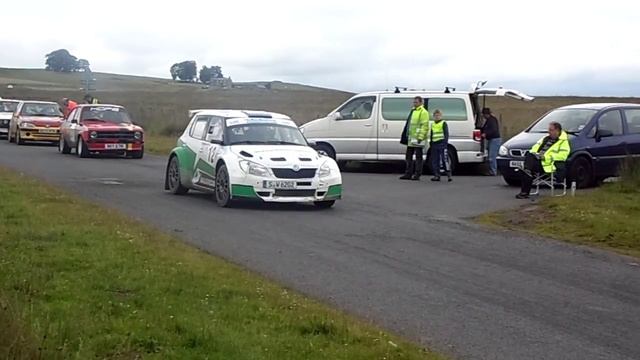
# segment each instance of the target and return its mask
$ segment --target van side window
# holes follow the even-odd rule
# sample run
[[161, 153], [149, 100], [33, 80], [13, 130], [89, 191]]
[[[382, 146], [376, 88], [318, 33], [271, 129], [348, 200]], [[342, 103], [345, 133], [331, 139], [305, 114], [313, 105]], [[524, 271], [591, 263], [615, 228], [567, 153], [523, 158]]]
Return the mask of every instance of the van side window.
[[351, 100], [347, 103], [341, 108], [338, 111], [340, 115], [339, 120], [363, 120], [368, 119], [371, 117], [375, 100], [375, 97], [362, 97]]
[[630, 134], [640, 134], [640, 109], [627, 109], [625, 110], [624, 110], [628, 127], [628, 130]]
[[467, 107], [466, 103], [464, 99], [456, 98], [428, 98], [427, 103], [428, 110], [432, 114], [437, 109], [441, 110], [443, 120], [450, 121], [464, 121], [468, 120]]
[[622, 118], [621, 114], [619, 110], [612, 110], [605, 113], [599, 118], [598, 123], [598, 129], [603, 130], [608, 130], [612, 132], [614, 136], [623, 134], [623, 129]]
[[201, 116], [196, 119], [196, 120], [193, 125], [190, 132], [190, 136], [196, 139], [200, 139], [200, 140], [204, 139], [204, 137], [207, 127], [207, 125], [209, 121], [209, 117], [207, 116]]
[[413, 106], [413, 97], [394, 97], [390, 98], [385, 98], [382, 100], [381, 111], [383, 119], [389, 121], [406, 121], [409, 114]]

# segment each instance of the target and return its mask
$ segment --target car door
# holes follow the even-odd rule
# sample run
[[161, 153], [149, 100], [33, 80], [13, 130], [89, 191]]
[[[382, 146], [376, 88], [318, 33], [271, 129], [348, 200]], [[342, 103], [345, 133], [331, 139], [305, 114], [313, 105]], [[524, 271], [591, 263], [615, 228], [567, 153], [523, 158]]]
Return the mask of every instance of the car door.
[[351, 99], [335, 112], [331, 116], [331, 136], [328, 140], [334, 148], [338, 157], [353, 160], [376, 160], [376, 135], [375, 131], [376, 115], [376, 96], [364, 96]]
[[636, 108], [632, 109], [624, 109], [623, 114], [625, 119], [626, 125], [626, 133], [625, 137], [626, 149], [627, 153], [635, 157], [640, 157], [640, 108]]
[[215, 187], [215, 165], [220, 158], [222, 153], [224, 128], [224, 118], [215, 116], [211, 116], [208, 123], [204, 141], [197, 155], [198, 168], [201, 176], [201, 183], [206, 186], [213, 188]]
[[76, 108], [66, 117], [61, 127], [61, 134], [67, 142], [68, 146], [75, 147], [77, 140], [78, 132], [77, 127], [78, 129], [79, 115], [81, 111], [80, 108]]
[[[626, 148], [622, 115], [619, 109], [604, 111], [599, 117], [595, 125], [590, 131], [589, 136], [591, 143], [588, 150], [595, 160], [595, 167], [594, 171], [596, 178], [602, 178], [616, 175], [621, 161], [625, 158], [626, 152]], [[607, 136], [601, 136], [606, 133]]]
[[407, 147], [399, 142], [405, 125], [413, 106], [413, 100], [415, 95], [390, 94], [381, 96], [380, 103], [380, 113], [378, 117], [377, 136], [377, 150], [378, 160], [402, 160]]
[[207, 115], [198, 115], [193, 123], [189, 133], [189, 136], [184, 140], [187, 146], [195, 155], [195, 160], [193, 165], [192, 182], [194, 185], [210, 189], [215, 186], [212, 180], [212, 170], [205, 160], [206, 159], [205, 155], [208, 150], [208, 144], [205, 139], [208, 124], [211, 116]]
[[16, 136], [17, 129], [18, 125], [19, 115], [21, 112], [24, 105], [24, 102], [20, 102], [16, 110], [13, 114], [10, 124], [9, 131], [9, 135], [8, 139], [10, 140], [11, 138]]

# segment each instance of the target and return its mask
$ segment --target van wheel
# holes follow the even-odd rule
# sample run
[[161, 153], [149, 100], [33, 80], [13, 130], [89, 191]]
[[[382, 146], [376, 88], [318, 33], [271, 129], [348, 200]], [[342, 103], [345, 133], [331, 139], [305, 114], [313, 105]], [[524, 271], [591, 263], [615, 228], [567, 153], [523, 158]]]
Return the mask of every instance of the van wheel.
[[569, 174], [570, 181], [575, 181], [577, 188], [588, 188], [594, 184], [594, 179], [593, 168], [591, 162], [587, 158], [583, 157], [579, 157], [572, 162]]
[[328, 144], [324, 143], [319, 143], [321, 144], [317, 144], [316, 148], [318, 152], [323, 152], [328, 156], [335, 160], [336, 158], [336, 153], [332, 146]]

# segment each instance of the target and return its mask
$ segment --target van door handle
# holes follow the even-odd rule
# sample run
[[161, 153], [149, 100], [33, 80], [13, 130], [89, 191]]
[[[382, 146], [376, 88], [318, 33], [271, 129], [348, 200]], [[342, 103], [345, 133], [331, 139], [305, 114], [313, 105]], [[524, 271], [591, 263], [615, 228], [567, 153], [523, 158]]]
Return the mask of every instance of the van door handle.
[[372, 124], [364, 124], [365, 127], [372, 127]]

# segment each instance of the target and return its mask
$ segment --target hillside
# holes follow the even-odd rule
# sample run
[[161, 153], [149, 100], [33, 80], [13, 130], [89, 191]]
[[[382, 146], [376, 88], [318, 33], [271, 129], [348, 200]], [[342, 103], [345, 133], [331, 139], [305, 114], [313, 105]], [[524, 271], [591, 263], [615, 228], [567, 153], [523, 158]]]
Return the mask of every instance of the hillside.
[[[169, 79], [101, 73], [94, 73], [94, 77], [97, 81], [97, 91], [93, 92], [102, 102], [121, 104], [128, 108], [135, 120], [154, 133], [174, 134], [182, 130], [186, 121], [186, 114], [189, 109], [208, 107], [215, 108], [241, 108], [267, 110], [288, 114], [300, 124], [327, 114], [353, 94], [346, 92], [303, 85], [278, 82], [237, 83], [238, 88], [228, 89], [204, 89], [202, 84], [195, 84], [176, 82]], [[0, 96], [8, 98], [52, 100], [56, 101], [63, 97], [80, 99], [83, 93], [80, 89], [81, 73], [62, 74], [36, 69], [14, 69], [0, 68]], [[631, 102], [640, 103], [640, 98], [586, 97], [548, 97], [540, 96], [532, 103], [525, 103], [501, 98], [488, 98], [486, 104], [501, 118], [504, 134], [508, 137], [518, 132], [545, 112], [556, 107], [569, 104], [589, 102]], [[7, 89], [7, 84], [12, 84], [15, 88]], [[272, 88], [266, 89], [267, 83]]]

